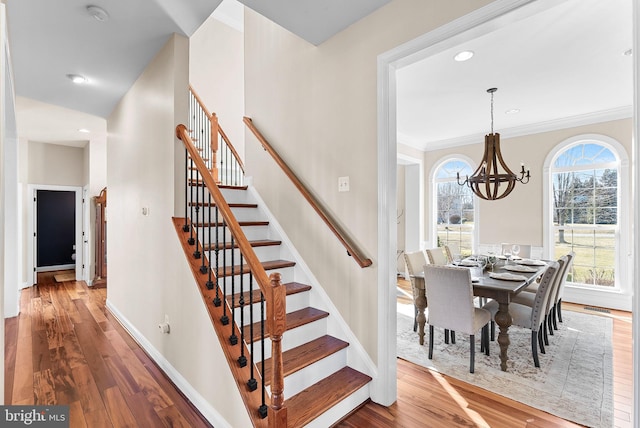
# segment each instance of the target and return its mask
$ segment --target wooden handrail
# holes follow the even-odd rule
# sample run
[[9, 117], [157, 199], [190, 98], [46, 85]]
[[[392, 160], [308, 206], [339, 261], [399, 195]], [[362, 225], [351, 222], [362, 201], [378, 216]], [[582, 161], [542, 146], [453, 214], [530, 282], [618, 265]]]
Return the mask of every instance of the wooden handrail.
[[272, 390], [272, 397], [269, 415], [269, 427], [286, 427], [287, 413], [284, 403], [284, 374], [282, 362], [282, 354], [281, 339], [286, 326], [286, 288], [282, 285], [280, 274], [274, 273], [268, 276], [237, 220], [193, 143], [185, 126], [181, 124], [176, 127], [176, 135], [183, 143], [201, 176], [203, 182], [215, 203], [219, 213], [225, 221], [227, 227], [235, 239], [247, 265], [265, 298], [267, 310], [267, 331], [272, 341], [272, 376], [271, 380]]
[[284, 172], [285, 174], [308, 202], [346, 249], [348, 254], [353, 257], [360, 267], [364, 268], [372, 265], [371, 259], [367, 258], [345, 231], [339, 225], [311, 192], [307, 188], [285, 162], [278, 154], [254, 125], [251, 118], [244, 116], [243, 121], [260, 142], [262, 146], [271, 156]]

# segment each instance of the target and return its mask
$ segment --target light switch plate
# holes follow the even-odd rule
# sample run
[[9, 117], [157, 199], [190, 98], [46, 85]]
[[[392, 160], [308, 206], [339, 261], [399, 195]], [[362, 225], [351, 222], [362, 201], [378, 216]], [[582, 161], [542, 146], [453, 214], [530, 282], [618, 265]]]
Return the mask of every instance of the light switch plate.
[[345, 176], [343, 177], [339, 177], [338, 180], [338, 191], [341, 192], [348, 192], [350, 189], [349, 180], [349, 176]]

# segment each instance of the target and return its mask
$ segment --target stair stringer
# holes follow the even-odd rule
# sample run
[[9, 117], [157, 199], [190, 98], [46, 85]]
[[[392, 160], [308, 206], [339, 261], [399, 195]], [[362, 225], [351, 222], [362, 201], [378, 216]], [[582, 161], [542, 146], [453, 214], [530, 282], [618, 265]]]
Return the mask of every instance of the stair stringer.
[[344, 319], [335, 305], [293, 244], [276, 218], [272, 213], [251, 182], [251, 177], [246, 177], [245, 182], [250, 196], [258, 205], [260, 211], [267, 220], [282, 243], [283, 250], [290, 253], [292, 260], [296, 260], [295, 273], [296, 280], [300, 274], [311, 287], [309, 300], [312, 306], [330, 313], [327, 323], [327, 333], [349, 343], [347, 358], [347, 365], [372, 377], [372, 383], [376, 381], [377, 368], [369, 355]]

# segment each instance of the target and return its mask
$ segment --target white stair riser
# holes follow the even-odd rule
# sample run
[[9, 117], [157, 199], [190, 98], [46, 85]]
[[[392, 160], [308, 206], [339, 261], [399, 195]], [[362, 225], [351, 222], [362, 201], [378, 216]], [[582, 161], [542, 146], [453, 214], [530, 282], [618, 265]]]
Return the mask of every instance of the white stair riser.
[[[309, 292], [303, 292], [288, 296], [287, 295], [286, 306], [286, 311], [289, 313], [309, 306]], [[254, 322], [258, 321], [260, 317], [260, 302], [255, 302], [251, 305], [246, 300], [244, 310], [244, 321], [245, 325], [249, 325], [251, 306], [253, 307]], [[238, 306], [235, 311], [236, 320], [241, 320], [240, 308]], [[237, 324], [240, 325], [239, 321]]]
[[234, 189], [220, 189], [227, 203], [249, 203], [253, 202], [248, 200], [250, 196], [246, 190]]
[[[221, 277], [219, 281], [220, 288], [223, 288], [223, 284], [226, 284], [225, 294], [227, 295], [240, 292], [240, 286], [242, 282], [243, 291], [249, 291], [251, 285], [249, 281], [249, 274], [245, 274], [241, 283], [240, 275], [236, 275], [234, 280], [235, 288], [233, 292], [231, 286], [232, 282], [231, 277]], [[281, 283], [294, 282], [295, 280], [293, 267], [288, 268], [283, 268], [265, 271], [268, 276], [277, 272], [281, 274]], [[258, 285], [254, 278], [253, 285], [253, 289], [257, 289]]]
[[333, 425], [359, 406], [367, 400], [370, 396], [370, 383], [369, 383], [347, 397], [318, 417], [305, 426], [305, 428], [325, 428]]
[[[218, 232], [218, 236], [216, 237], [216, 228], [211, 228], [211, 235], [209, 238], [209, 232], [207, 228], [198, 227], [197, 230], [197, 235], [201, 243], [208, 244], [209, 242], [216, 243], [214, 242], [223, 243], [223, 239], [230, 243], [231, 235], [227, 228], [224, 235], [221, 227]], [[255, 240], [262, 240], [271, 239], [268, 226], [246, 226], [242, 228], [246, 238], [250, 241]]]
[[[271, 245], [267, 246], [257, 246], [251, 247], [260, 261], [277, 260], [282, 258], [279, 245]], [[218, 252], [219, 262], [221, 263], [223, 257], [226, 257], [227, 264], [231, 265], [233, 260], [233, 265], [239, 265], [241, 252], [237, 248], [233, 250], [229, 249]], [[215, 262], [215, 252], [212, 252], [212, 258]], [[246, 264], [246, 261], [242, 262]]]
[[[284, 334], [282, 340], [282, 347], [283, 351], [291, 349], [318, 338], [326, 334], [327, 320], [324, 318], [287, 331]], [[260, 360], [260, 345], [257, 341], [254, 345], [254, 361], [257, 362]], [[265, 343], [265, 358], [269, 358], [271, 354], [271, 341], [267, 340]]]
[[329, 375], [345, 367], [346, 366], [347, 352], [345, 348], [292, 374], [284, 378], [284, 389], [286, 396], [290, 397], [313, 385]]

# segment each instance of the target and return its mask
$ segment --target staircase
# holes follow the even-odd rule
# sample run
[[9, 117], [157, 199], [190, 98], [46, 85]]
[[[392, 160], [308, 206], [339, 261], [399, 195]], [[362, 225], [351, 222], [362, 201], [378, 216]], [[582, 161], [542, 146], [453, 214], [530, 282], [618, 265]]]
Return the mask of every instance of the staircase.
[[[348, 366], [349, 343], [337, 336], [341, 331], [331, 331], [329, 320], [331, 316], [319, 295], [313, 289], [298, 260], [291, 257], [294, 252], [287, 247], [266, 210], [261, 208], [247, 186], [218, 186], [265, 271], [269, 273], [278, 271], [286, 296], [286, 318], [282, 344], [282, 368], [284, 376], [284, 406], [286, 410], [286, 427], [316, 426], [324, 428], [335, 423], [369, 399], [369, 376]], [[223, 221], [204, 213], [205, 209], [214, 207], [215, 203], [209, 201], [208, 190], [198, 176], [189, 180], [188, 194], [202, 192], [203, 196], [189, 201], [188, 206], [204, 211], [199, 219], [175, 218], [174, 222], [189, 261], [215, 327], [226, 328], [219, 320], [225, 316], [237, 326], [238, 344], [234, 346], [225, 334], [219, 334], [222, 346], [234, 348], [244, 347], [247, 360], [256, 362], [257, 378], [264, 380], [265, 395], [270, 396], [272, 375], [271, 340], [260, 341], [262, 328], [266, 328], [264, 315], [256, 317], [261, 311], [261, 289], [249, 289], [249, 267], [245, 265], [237, 241], [221, 241], [220, 236], [230, 237], [230, 230]], [[209, 270], [201, 268], [211, 264], [213, 281], [218, 278], [219, 293], [224, 294], [223, 316], [220, 307], [213, 304], [215, 289], [208, 288]], [[261, 426], [264, 420], [254, 417], [253, 404], [246, 404], [255, 426]], [[237, 351], [230, 350], [230, 364], [237, 364]], [[237, 380], [239, 388], [245, 388], [245, 378]], [[189, 245], [190, 234], [198, 238]], [[194, 258], [194, 252], [200, 251], [200, 258]], [[193, 230], [183, 228], [190, 222]], [[225, 260], [224, 267], [216, 263]], [[264, 365], [261, 360], [264, 354]]]

